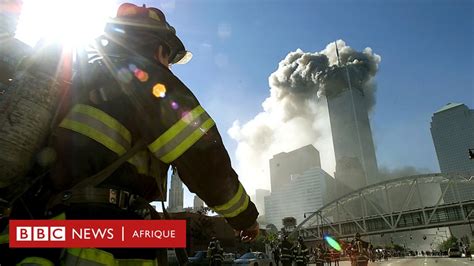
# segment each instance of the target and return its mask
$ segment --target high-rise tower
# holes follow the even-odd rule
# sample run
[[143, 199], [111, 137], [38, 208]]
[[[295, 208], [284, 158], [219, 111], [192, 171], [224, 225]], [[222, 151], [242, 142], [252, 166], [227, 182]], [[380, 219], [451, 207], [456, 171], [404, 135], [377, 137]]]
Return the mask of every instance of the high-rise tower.
[[274, 155], [273, 158], [269, 160], [270, 166], [271, 192], [274, 192], [283, 186], [291, 181], [291, 176], [296, 174], [300, 174], [309, 169], [315, 167], [321, 167], [319, 151], [312, 145], [307, 145], [305, 146], [287, 153], [285, 152]]
[[378, 169], [371, 129], [368, 114], [368, 107], [363, 91], [354, 87], [350, 89], [341, 90], [337, 93], [330, 94], [326, 95], [329, 116], [332, 134], [336, 164], [336, 171], [335, 178], [351, 190], [355, 190], [360, 188], [377, 182]]
[[171, 212], [179, 212], [183, 211], [183, 203], [184, 197], [183, 184], [179, 177], [177, 170], [173, 167], [173, 172], [171, 178], [171, 185], [169, 195], [169, 201], [168, 210]]
[[[449, 103], [434, 113], [432, 117], [431, 128], [430, 128], [438, 160], [441, 172], [444, 173], [463, 173], [469, 176], [474, 175], [474, 160], [470, 160], [468, 154], [469, 149], [474, 149], [474, 110], [470, 109], [465, 105], [460, 103]], [[465, 184], [457, 187], [458, 194], [449, 189], [445, 192], [443, 199], [445, 203], [460, 202], [474, 198], [474, 185], [470, 184]], [[474, 236], [474, 232], [471, 226], [466, 225], [460, 226], [450, 226], [451, 234], [459, 238], [466, 236], [470, 237]], [[447, 184], [441, 184], [441, 188], [443, 192]]]

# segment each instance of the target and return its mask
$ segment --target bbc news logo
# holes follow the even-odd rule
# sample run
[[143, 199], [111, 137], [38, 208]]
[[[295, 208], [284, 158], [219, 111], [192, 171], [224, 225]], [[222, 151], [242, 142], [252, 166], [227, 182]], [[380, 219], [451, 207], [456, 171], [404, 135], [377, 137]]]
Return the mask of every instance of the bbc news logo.
[[58, 227], [59, 226], [53, 226], [49, 227], [43, 226], [17, 226], [16, 229], [16, 240], [19, 241], [66, 241], [66, 227], [62, 226]]
[[9, 229], [10, 237], [10, 247], [19, 248], [45, 248], [49, 247], [53, 248], [70, 248], [93, 247], [109, 248], [125, 246], [135, 248], [184, 248], [186, 244], [186, 224], [185, 220], [102, 220], [11, 220]]

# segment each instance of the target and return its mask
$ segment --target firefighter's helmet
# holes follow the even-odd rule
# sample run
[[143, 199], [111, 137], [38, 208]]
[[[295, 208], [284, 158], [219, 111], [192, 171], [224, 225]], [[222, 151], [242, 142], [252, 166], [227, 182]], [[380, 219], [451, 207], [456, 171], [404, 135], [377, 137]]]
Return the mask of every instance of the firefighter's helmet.
[[143, 42], [143, 38], [159, 40], [161, 42], [166, 44], [170, 50], [170, 63], [175, 64], [185, 64], [192, 58], [192, 54], [190, 52], [186, 51], [184, 45], [176, 34], [176, 30], [166, 21], [166, 18], [163, 12], [157, 8], [149, 7], [144, 6], [140, 7], [130, 3], [124, 3], [119, 6], [116, 17], [110, 20], [105, 29], [106, 35], [111, 35], [115, 38], [127, 39], [127, 42], [136, 38], [138, 42]]

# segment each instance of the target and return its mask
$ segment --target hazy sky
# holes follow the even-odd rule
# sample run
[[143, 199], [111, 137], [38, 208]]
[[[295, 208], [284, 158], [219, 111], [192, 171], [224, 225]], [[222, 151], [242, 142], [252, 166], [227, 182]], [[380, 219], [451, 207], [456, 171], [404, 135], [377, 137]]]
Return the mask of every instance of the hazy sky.
[[299, 48], [306, 52], [320, 52], [329, 43], [337, 39], [343, 39], [346, 44], [359, 51], [369, 47], [382, 58], [376, 78], [377, 85], [376, 104], [370, 120], [375, 141], [378, 164], [391, 169], [410, 166], [435, 172], [439, 169], [429, 129], [432, 113], [448, 102], [462, 102], [474, 109], [474, 1], [426, 1], [422, 0], [408, 1], [249, 1], [165, 1], [168, 20], [176, 27], [178, 34], [194, 55], [194, 59], [188, 65], [174, 67], [175, 73], [195, 92], [202, 104], [215, 119], [235, 164], [235, 154], [236, 142], [230, 138], [226, 132], [235, 120], [245, 123], [263, 110], [261, 104], [269, 95], [268, 79], [288, 53]]
[[[448, 102], [462, 102], [474, 109], [474, 0], [454, 0], [432, 1], [424, 0], [386, 1], [326, 1], [314, 0], [310, 1], [200, 0], [166, 0], [162, 1], [144, 1], [147, 5], [162, 8], [166, 14], [169, 23], [175, 27], [179, 36], [194, 56], [190, 64], [174, 66], [172, 70], [193, 90], [203, 106], [215, 120], [235, 166], [238, 162], [235, 155], [237, 144], [227, 133], [236, 119], [244, 124], [263, 111], [262, 102], [270, 96], [268, 79], [288, 53], [300, 49], [306, 52], [320, 52], [329, 43], [342, 38], [348, 46], [360, 51], [369, 46], [381, 59], [378, 72], [375, 78], [377, 86], [375, 107], [371, 116], [371, 123], [379, 166], [393, 169], [410, 166], [435, 172], [439, 169], [429, 129], [432, 113]], [[192, 200], [187, 193], [184, 205], [192, 205]], [[143, 1], [131, 1], [141, 5]]]

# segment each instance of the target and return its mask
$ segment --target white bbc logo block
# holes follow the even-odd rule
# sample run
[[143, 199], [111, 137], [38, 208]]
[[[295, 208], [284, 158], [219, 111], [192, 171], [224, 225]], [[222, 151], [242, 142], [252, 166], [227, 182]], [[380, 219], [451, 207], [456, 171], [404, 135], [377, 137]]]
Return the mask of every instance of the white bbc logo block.
[[66, 239], [66, 232], [65, 227], [59, 226], [51, 226], [50, 229], [50, 240], [53, 241], [65, 241]]
[[21, 226], [23, 227], [18, 226], [16, 229], [16, 240], [19, 241], [31, 241], [32, 239], [32, 227], [28, 226]]
[[36, 241], [49, 241], [49, 228], [47, 227], [33, 227], [33, 240]]
[[17, 241], [66, 241], [66, 231], [65, 227], [61, 226], [50, 226], [52, 227], [44, 226], [20, 226], [16, 228], [16, 235]]

